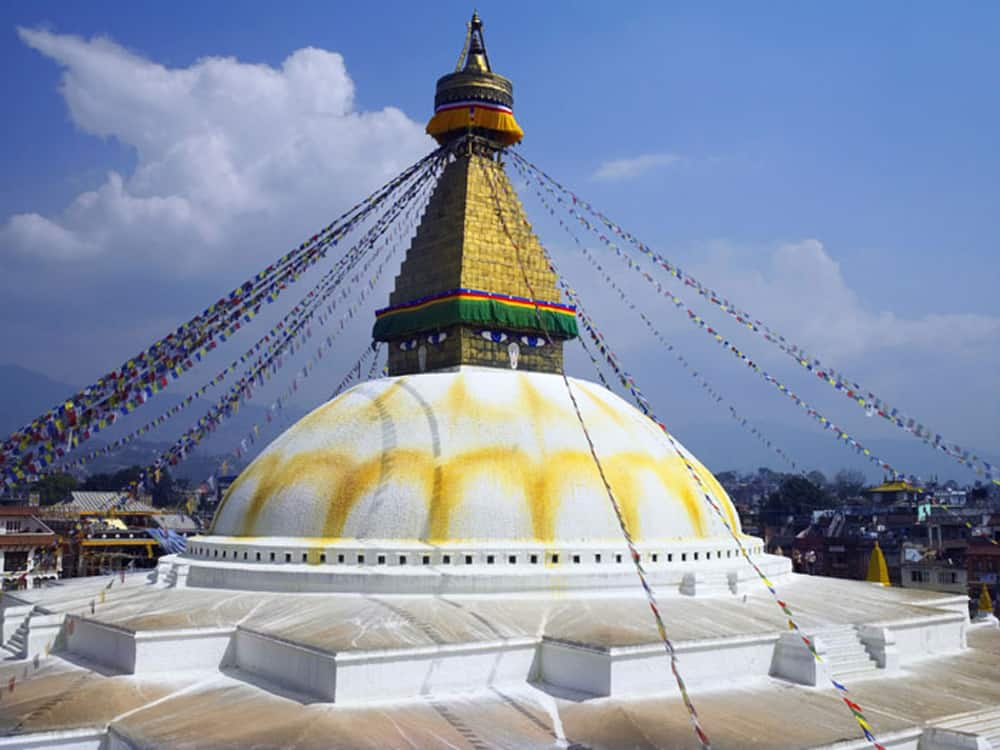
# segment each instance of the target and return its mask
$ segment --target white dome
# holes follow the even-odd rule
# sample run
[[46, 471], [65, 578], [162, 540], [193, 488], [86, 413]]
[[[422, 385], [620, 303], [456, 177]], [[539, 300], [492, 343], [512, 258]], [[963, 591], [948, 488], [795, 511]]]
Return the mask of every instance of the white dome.
[[[622, 536], [561, 376], [465, 366], [459, 370], [381, 379], [360, 384], [310, 413], [273, 442], [238, 478], [224, 499], [214, 522], [213, 536], [252, 538], [309, 538], [318, 544], [359, 539], [395, 540], [439, 545], [456, 543], [533, 542], [548, 546], [579, 542], [622, 543]], [[635, 539], [640, 542], [718, 539], [733, 542], [659, 427], [620, 398], [595, 384], [573, 379], [569, 380], [603, 466]], [[709, 471], [684, 451], [738, 532], [740, 524], [727, 495]]]

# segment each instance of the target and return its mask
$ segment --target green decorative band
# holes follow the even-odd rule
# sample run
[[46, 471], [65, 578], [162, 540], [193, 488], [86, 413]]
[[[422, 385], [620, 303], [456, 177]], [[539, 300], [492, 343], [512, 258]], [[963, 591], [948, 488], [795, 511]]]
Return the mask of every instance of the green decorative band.
[[578, 333], [574, 307], [555, 303], [494, 294], [475, 290], [457, 289], [377, 311], [373, 337], [376, 341], [387, 341], [418, 332], [435, 330], [462, 323], [486, 327], [524, 331], [544, 331], [555, 338], [564, 339], [576, 337]]

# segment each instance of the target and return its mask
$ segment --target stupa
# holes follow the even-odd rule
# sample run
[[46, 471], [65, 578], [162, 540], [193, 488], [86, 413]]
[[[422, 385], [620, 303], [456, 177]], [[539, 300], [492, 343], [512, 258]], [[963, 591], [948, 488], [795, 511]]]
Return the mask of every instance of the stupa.
[[680, 448], [772, 585], [777, 586], [825, 659], [815, 662], [773, 601], [658, 426], [605, 388], [563, 374], [563, 346], [577, 335], [574, 311], [560, 299], [555, 277], [504, 172], [502, 151], [524, 135], [513, 115], [513, 85], [491, 69], [479, 16], [472, 16], [463, 67], [439, 79], [429, 132], [450, 154], [386, 306], [377, 312], [372, 338], [388, 347], [389, 376], [357, 385], [310, 413], [266, 448], [226, 493], [209, 534], [191, 539], [184, 554], [163, 557], [154, 576], [67, 580], [57, 587], [4, 596], [2, 630], [11, 658], [0, 670], [0, 723], [8, 736], [0, 746], [85, 748], [262, 747], [680, 748], [698, 747], [588, 440], [589, 435], [656, 594], [692, 697], [715, 748], [862, 747], [857, 725], [825, 678], [847, 680], [888, 748], [943, 748], [987, 730], [1000, 705], [1000, 634], [993, 628], [970, 632], [965, 597], [793, 574], [786, 558], [765, 554], [761, 540], [742, 534], [733, 505], [706, 467]]
[[[452, 151], [398, 274], [387, 308], [378, 309], [372, 337], [388, 347], [388, 377], [358, 385], [308, 415], [270, 445], [234, 483], [218, 511], [210, 537], [192, 542], [183, 574], [189, 584], [266, 590], [443, 593], [636, 587], [635, 570], [569, 394], [572, 389], [602, 465], [620, 497], [626, 521], [654, 581], [675, 588], [732, 590], [753, 571], [740, 559], [735, 541], [699, 494], [693, 478], [658, 426], [610, 391], [586, 381], [562, 378], [563, 344], [578, 335], [573, 307], [562, 304], [556, 278], [503, 169], [502, 151], [524, 135], [513, 114], [513, 85], [491, 69], [479, 16], [472, 17], [465, 67], [438, 80], [434, 114], [426, 131]], [[723, 504], [728, 522], [738, 529], [740, 521], [723, 489], [696, 458], [684, 454]], [[786, 558], [764, 557], [764, 564], [775, 577], [791, 570]], [[756, 553], [763, 551], [760, 539], [746, 539]]]

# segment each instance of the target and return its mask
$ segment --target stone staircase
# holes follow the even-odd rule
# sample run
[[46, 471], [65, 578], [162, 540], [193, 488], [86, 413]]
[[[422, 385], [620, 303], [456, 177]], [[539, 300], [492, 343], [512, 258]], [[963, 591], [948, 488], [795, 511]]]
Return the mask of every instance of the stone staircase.
[[925, 733], [918, 746], [920, 750], [951, 750], [959, 748], [974, 748], [978, 750], [1000, 750], [1000, 709], [989, 709], [980, 711], [957, 715], [934, 723]]
[[851, 625], [829, 627], [812, 633], [827, 649], [823, 657], [834, 677], [851, 677], [864, 675], [876, 671], [878, 667], [859, 638], [857, 630]]
[[3, 645], [3, 649], [14, 658], [20, 659], [25, 658], [27, 650], [27, 641], [29, 629], [29, 618], [26, 617], [10, 639]]
[[[4, 613], [5, 624], [4, 633], [10, 632], [10, 625], [7, 621], [19, 617], [23, 618], [7, 639], [3, 642], [1, 655], [5, 658], [13, 658], [18, 659], [25, 658], [27, 652], [31, 613], [30, 608], [24, 613], [12, 611], [19, 608], [10, 607]], [[11, 619], [11, 615], [16, 616]]]

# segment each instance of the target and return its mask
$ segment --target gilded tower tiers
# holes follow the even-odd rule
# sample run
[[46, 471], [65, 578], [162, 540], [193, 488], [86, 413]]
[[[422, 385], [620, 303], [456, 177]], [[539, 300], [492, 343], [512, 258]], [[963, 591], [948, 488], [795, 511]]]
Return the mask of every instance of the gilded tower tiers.
[[373, 338], [388, 343], [390, 376], [472, 365], [550, 372], [562, 372], [562, 341], [577, 335], [574, 309], [561, 303], [555, 275], [538, 240], [525, 219], [524, 212], [499, 159], [505, 147], [520, 140], [523, 133], [514, 118], [511, 82], [491, 71], [478, 15], [470, 23], [465, 67], [439, 79], [433, 117], [427, 131], [451, 152], [397, 277], [389, 306], [377, 312]]

